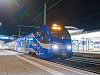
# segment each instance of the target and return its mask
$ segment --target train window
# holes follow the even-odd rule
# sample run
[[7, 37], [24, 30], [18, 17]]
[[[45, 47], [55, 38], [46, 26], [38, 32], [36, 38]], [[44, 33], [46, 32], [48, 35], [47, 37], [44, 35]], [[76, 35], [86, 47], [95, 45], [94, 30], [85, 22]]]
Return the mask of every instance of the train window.
[[30, 41], [29, 39], [27, 42], [27, 45], [25, 46], [29, 47], [32, 43], [31, 39]]
[[34, 34], [35, 38], [38, 38], [38, 34], [36, 33]]
[[71, 39], [70, 34], [69, 35], [68, 31], [64, 30], [66, 31], [60, 32], [51, 32], [51, 34], [53, 38], [64, 39]]
[[46, 33], [42, 33], [40, 36], [39, 41], [42, 43], [48, 43], [49, 42], [48, 39], [48, 35]]

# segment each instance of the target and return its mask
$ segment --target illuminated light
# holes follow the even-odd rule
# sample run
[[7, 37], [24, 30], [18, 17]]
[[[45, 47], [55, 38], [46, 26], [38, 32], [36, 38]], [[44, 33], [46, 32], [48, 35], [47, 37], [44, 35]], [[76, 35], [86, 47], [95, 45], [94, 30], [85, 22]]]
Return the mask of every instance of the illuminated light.
[[0, 39], [9, 39], [9, 37], [2, 37], [4, 36], [0, 37]]
[[64, 39], [64, 37], [61, 38]]
[[57, 25], [58, 24], [53, 24], [52, 29], [55, 30], [61, 30], [62, 29], [61, 26]]
[[3, 5], [4, 7], [4, 5], [9, 7], [9, 8], [13, 5], [11, 4], [16, 4], [17, 6], [18, 2], [15, 0], [0, 0], [0, 6]]
[[58, 45], [53, 45], [52, 48], [54, 49], [58, 49]]
[[8, 38], [11, 40], [14, 40], [14, 38], [12, 37]]
[[59, 26], [57, 24], [53, 24], [53, 26]]
[[71, 49], [71, 45], [69, 45], [68, 44], [67, 49]]
[[44, 39], [42, 36], [42, 41]]
[[50, 42], [50, 39], [49, 40]]
[[51, 28], [55, 30], [59, 30], [63, 29], [59, 26], [60, 27], [53, 27]]
[[31, 39], [27, 39], [29, 40], [33, 40], [33, 38], [29, 38]]

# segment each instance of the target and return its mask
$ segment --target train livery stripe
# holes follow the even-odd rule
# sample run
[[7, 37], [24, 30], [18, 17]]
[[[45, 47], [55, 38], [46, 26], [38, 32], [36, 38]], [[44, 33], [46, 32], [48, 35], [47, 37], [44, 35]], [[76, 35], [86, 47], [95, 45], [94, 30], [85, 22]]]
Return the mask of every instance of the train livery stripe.
[[35, 37], [33, 33], [33, 37], [37, 42], [40, 46], [46, 49], [51, 49], [51, 46], [53, 45], [49, 44], [40, 43]]
[[49, 44], [39, 43], [41, 47], [45, 48], [46, 49], [51, 49], [51, 46], [53, 45]]

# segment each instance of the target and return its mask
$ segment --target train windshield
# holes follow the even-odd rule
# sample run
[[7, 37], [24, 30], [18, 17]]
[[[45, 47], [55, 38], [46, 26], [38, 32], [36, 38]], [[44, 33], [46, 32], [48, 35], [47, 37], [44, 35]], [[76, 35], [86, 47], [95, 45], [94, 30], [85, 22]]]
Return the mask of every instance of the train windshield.
[[52, 38], [65, 39], [70, 39], [70, 36], [68, 32], [66, 31], [62, 32], [51, 32], [51, 34]]
[[71, 39], [69, 32], [68, 32], [66, 28], [65, 30], [65, 28], [58, 25], [54, 25], [56, 26], [52, 26], [51, 29], [51, 34], [52, 38], [65, 39]]

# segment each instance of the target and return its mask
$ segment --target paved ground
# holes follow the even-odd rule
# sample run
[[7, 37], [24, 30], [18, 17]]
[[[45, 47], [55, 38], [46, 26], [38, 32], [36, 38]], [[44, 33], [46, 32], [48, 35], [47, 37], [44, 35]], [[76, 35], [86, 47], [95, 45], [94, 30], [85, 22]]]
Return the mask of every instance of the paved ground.
[[18, 58], [14, 55], [13, 55], [10, 53], [6, 51], [0, 50], [0, 75], [52, 75], [47, 72], [37, 67], [30, 64], [29, 63], [22, 60]]
[[69, 67], [66, 66], [66, 67], [62, 65], [60, 65], [53, 63], [43, 60], [35, 58], [25, 55], [23, 55], [23, 54], [11, 51], [4, 50], [0, 50], [0, 75], [96, 75], [96, 74], [84, 71]]

